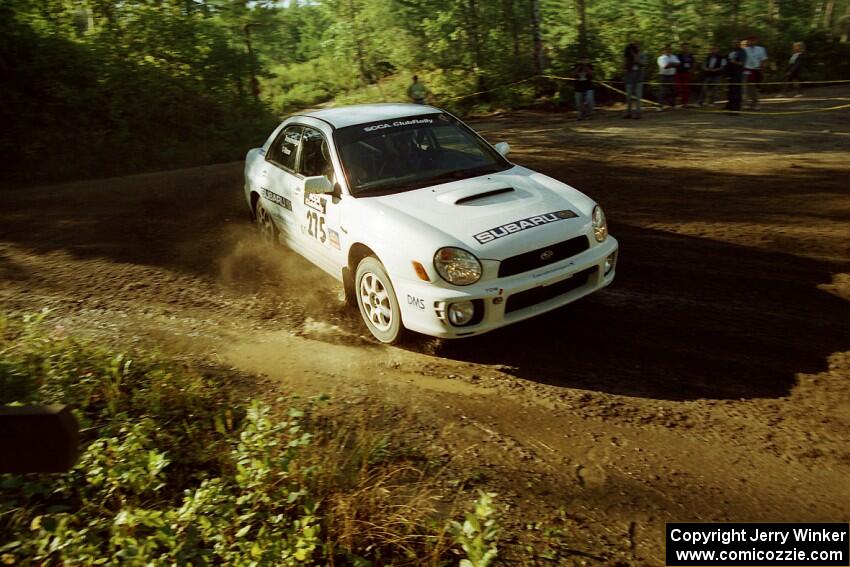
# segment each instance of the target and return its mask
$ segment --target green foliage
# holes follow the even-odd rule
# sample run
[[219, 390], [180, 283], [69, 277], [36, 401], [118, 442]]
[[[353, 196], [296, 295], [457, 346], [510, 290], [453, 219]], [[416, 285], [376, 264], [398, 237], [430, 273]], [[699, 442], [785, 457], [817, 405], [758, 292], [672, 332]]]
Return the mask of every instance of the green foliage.
[[[100, 564], [163, 565], [302, 565], [338, 561], [361, 564], [444, 564], [451, 548], [446, 539], [447, 526], [430, 504], [436, 497], [433, 488], [404, 452], [394, 446], [386, 431], [371, 432], [364, 425], [309, 415], [315, 408], [281, 410], [235, 398], [227, 384], [141, 353], [117, 355], [88, 341], [71, 337], [61, 325], [50, 325], [47, 311], [15, 321], [0, 316], [0, 403], [61, 403], [71, 406], [82, 428], [84, 450], [76, 467], [62, 475], [0, 475], [0, 560], [5, 564], [81, 565]], [[457, 540], [476, 567], [484, 567], [495, 555], [495, 526], [490, 495], [483, 494], [457, 534]], [[308, 426], [318, 427], [318, 437]]]
[[[554, 100], [552, 84], [508, 85], [537, 73], [534, 36], [539, 35], [543, 72], [568, 75], [580, 51], [590, 54], [599, 77], [616, 78], [621, 72], [622, 50], [627, 43], [638, 40], [653, 58], [666, 43], [690, 42], [699, 57], [714, 41], [726, 49], [733, 38], [758, 33], [770, 55], [768, 80], [782, 80], [793, 40], [808, 42], [810, 79], [845, 78], [850, 46], [850, 0], [632, 0], [561, 1], [557, 0], [331, 0], [320, 2], [290, 2], [234, 0], [164, 0], [156, 2], [112, 2], [101, 0], [3, 0], [0, 4], [0, 119], [5, 127], [0, 145], [3, 178], [29, 181], [115, 174], [241, 159], [247, 149], [261, 143], [280, 116], [303, 108], [335, 102], [404, 101], [408, 78], [417, 73], [434, 94], [434, 102], [461, 113], [514, 107]], [[586, 39], [579, 36], [578, 6], [586, 5]]]
[[495, 494], [482, 492], [474, 505], [474, 510], [466, 514], [464, 522], [452, 522], [451, 529], [455, 540], [467, 554], [467, 558], [461, 560], [460, 567], [486, 567], [494, 561], [498, 554], [497, 542], [499, 530], [496, 522], [493, 501]]
[[44, 333], [46, 311], [17, 324], [2, 320], [0, 402], [66, 403], [75, 406], [75, 413], [86, 428], [88, 443], [79, 463], [68, 474], [50, 478], [37, 475], [0, 477], [4, 490], [0, 505], [1, 544], [7, 554], [44, 563], [81, 564], [123, 562], [153, 564], [224, 562], [230, 564], [298, 564], [312, 560], [320, 552], [320, 525], [308, 487], [312, 471], [299, 470], [293, 462], [312, 437], [301, 428], [301, 412], [293, 410], [281, 417], [255, 401], [245, 411], [219, 386], [189, 372], [172, 368], [155, 358], [114, 355], [88, 343], [67, 337], [61, 326]]
[[289, 466], [298, 448], [309, 444], [309, 435], [299, 433], [297, 422], [275, 422], [266, 407], [254, 403], [248, 412], [238, 441], [229, 456], [236, 467], [236, 474], [204, 479], [198, 488], [185, 490], [180, 504], [164, 506], [156, 499], [166, 486], [168, 461], [165, 454], [153, 449], [153, 429], [150, 421], [123, 428], [113, 437], [98, 439], [88, 447], [80, 462], [54, 493], [79, 497], [82, 506], [74, 512], [48, 512], [36, 516], [29, 522], [30, 538], [19, 535], [21, 543], [14, 551], [39, 562], [60, 562], [72, 564], [128, 562], [151, 565], [223, 563], [236, 565], [265, 564], [294, 565], [309, 562], [315, 557], [320, 545], [318, 522], [307, 494], [290, 475]]
[[0, 62], [11, 62], [13, 67], [0, 66], [10, 77], [0, 83], [0, 117], [5, 127], [0, 143], [4, 178], [37, 180], [106, 175], [240, 159], [276, 122], [259, 101], [252, 100], [250, 84], [251, 59], [240, 50], [227, 27], [200, 11], [185, 12], [185, 1], [151, 3], [63, 2], [55, 0], [54, 5], [11, 0], [0, 5]]

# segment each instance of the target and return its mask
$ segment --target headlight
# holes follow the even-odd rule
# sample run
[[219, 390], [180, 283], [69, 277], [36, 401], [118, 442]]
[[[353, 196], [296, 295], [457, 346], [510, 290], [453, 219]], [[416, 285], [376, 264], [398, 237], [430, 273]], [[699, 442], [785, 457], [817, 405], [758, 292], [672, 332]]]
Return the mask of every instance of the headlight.
[[434, 259], [434, 264], [437, 271], [443, 279], [450, 283], [457, 285], [468, 285], [477, 282], [480, 278], [482, 274], [482, 267], [480, 262], [474, 255], [467, 251], [459, 248], [449, 247], [439, 249], [435, 254]]
[[597, 205], [594, 208], [592, 214], [592, 223], [594, 235], [597, 242], [603, 242], [607, 237], [608, 233], [606, 217], [601, 207]]

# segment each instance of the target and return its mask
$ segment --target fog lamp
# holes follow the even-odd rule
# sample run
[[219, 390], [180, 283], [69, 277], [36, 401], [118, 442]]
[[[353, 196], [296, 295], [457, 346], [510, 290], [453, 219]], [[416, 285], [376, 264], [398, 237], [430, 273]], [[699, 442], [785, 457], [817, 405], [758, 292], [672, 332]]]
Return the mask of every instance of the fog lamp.
[[463, 301], [451, 304], [448, 306], [448, 317], [453, 326], [463, 326], [469, 323], [472, 319], [475, 313], [475, 308], [472, 301]]
[[606, 275], [612, 271], [615, 266], [616, 262], [617, 254], [617, 250], [606, 257], [604, 264], [604, 274]]

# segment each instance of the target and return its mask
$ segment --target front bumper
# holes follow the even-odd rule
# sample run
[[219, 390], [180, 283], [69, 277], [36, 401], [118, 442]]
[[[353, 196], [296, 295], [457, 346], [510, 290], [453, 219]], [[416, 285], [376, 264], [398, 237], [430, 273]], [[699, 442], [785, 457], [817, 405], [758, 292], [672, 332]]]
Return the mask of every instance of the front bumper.
[[[413, 280], [394, 282], [405, 327], [414, 331], [441, 338], [457, 338], [477, 335], [542, 314], [567, 304], [609, 285], [615, 277], [616, 261], [605, 271], [606, 258], [618, 252], [618, 240], [609, 236], [604, 243], [597, 245], [578, 255], [528, 272], [462, 287], [445, 287]], [[481, 300], [479, 307], [484, 311], [474, 324], [466, 326], [453, 326], [446, 317], [447, 306], [452, 303], [465, 300]]]

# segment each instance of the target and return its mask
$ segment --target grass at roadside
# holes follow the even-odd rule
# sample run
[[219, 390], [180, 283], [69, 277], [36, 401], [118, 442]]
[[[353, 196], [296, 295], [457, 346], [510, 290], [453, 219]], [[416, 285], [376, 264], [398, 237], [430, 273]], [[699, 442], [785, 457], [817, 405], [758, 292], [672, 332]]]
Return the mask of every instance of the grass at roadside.
[[441, 474], [441, 465], [393, 435], [392, 430], [324, 411], [324, 401], [279, 399], [270, 404], [244, 398], [241, 388], [143, 352], [117, 354], [48, 323], [46, 312], [20, 320], [0, 319], [0, 403], [62, 403], [72, 407], [82, 429], [83, 455], [74, 470], [62, 475], [0, 475], [0, 559], [5, 564], [85, 564], [122, 562], [132, 564], [263, 564], [444, 565], [463, 559], [474, 567], [484, 567], [494, 560], [498, 535], [491, 495], [481, 493], [473, 509], [457, 522], [472, 495], [454, 493]]

